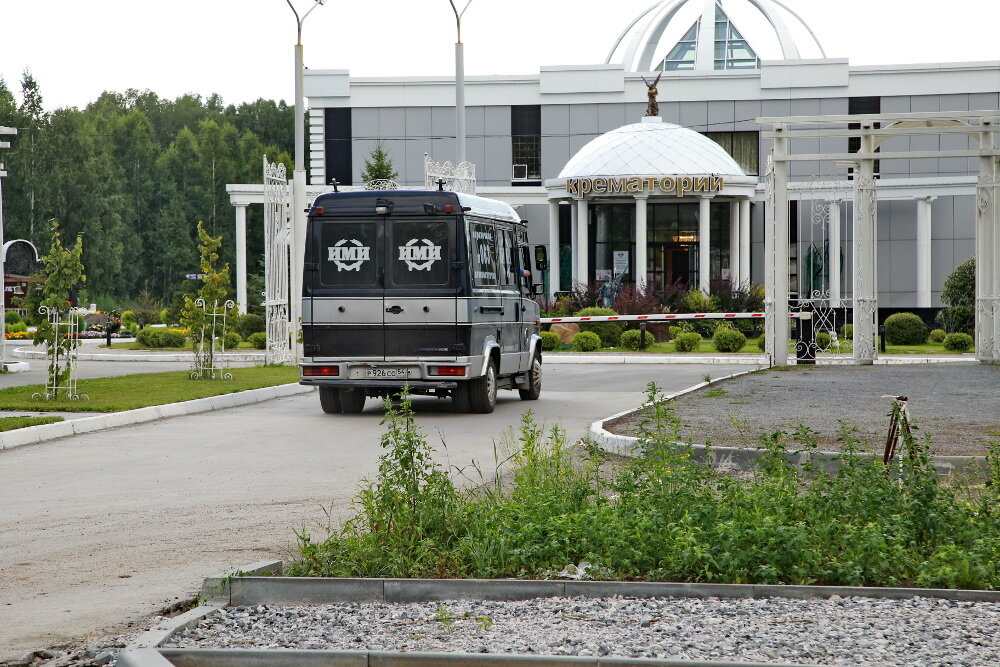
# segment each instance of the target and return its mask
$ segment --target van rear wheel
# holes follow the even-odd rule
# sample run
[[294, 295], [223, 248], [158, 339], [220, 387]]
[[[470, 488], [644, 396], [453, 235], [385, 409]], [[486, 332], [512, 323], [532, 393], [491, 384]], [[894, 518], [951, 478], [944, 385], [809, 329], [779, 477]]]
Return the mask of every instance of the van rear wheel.
[[366, 395], [364, 389], [354, 388], [352, 389], [344, 389], [340, 390], [340, 401], [343, 414], [358, 414], [362, 413], [365, 405]]
[[333, 387], [326, 387], [320, 386], [319, 391], [320, 401], [323, 412], [329, 414], [340, 414], [342, 409], [339, 390]]
[[531, 366], [528, 373], [528, 389], [518, 389], [521, 400], [537, 400], [541, 392], [542, 370], [542, 363], [540, 355], [536, 354], [533, 359]]
[[496, 403], [498, 384], [498, 371], [495, 360], [488, 363], [484, 376], [467, 382], [472, 413], [493, 413]]

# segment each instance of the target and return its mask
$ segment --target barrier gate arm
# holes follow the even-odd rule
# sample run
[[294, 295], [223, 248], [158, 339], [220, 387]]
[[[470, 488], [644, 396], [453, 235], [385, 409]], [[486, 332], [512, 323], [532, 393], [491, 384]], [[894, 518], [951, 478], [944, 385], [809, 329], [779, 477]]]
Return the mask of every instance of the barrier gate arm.
[[[766, 315], [762, 312], [747, 312], [743, 313], [695, 313], [673, 314], [624, 315], [604, 316], [540, 318], [540, 324], [591, 322], [606, 322], [617, 321], [621, 322], [634, 321], [652, 322], [682, 320], [717, 319], [756, 319], [763, 320]], [[788, 317], [794, 319], [811, 319], [812, 315], [810, 311], [788, 313]]]

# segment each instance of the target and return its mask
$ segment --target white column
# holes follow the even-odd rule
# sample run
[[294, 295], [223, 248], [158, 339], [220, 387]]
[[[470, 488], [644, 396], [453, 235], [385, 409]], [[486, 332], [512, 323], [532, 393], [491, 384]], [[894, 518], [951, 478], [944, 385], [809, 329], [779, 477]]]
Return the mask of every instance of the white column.
[[[876, 330], [877, 304], [877, 199], [874, 175], [874, 160], [861, 158], [855, 177], [853, 241], [853, 270], [854, 318], [853, 363], [860, 365], [871, 365], [877, 357]], [[874, 152], [872, 136], [862, 136], [861, 152], [868, 153]]]
[[931, 264], [932, 232], [932, 203], [937, 197], [924, 197], [916, 199], [917, 209], [917, 255], [916, 259], [917, 275], [917, 300], [916, 307], [921, 308], [930, 308], [932, 296]]
[[[1000, 233], [996, 230], [997, 218], [997, 203], [995, 199], [998, 193], [995, 157], [981, 157], [977, 191], [976, 230], [976, 281], [975, 334], [976, 358], [982, 363], [987, 364], [1000, 362], [1000, 319], [998, 315], [1000, 291], [997, 287], [997, 259], [995, 254], [1000, 247]], [[992, 132], [985, 131], [980, 134], [981, 149], [992, 149], [994, 144]], [[984, 129], [993, 127], [984, 123]]]
[[579, 275], [578, 246], [578, 221], [579, 207], [576, 201], [571, 201], [570, 207], [571, 213], [571, 222], [570, 227], [571, 235], [570, 244], [571, 242], [570, 263], [571, 282], [570, 289], [573, 289], [574, 284], [580, 281]]
[[[789, 258], [788, 237], [788, 163], [783, 159], [787, 154], [787, 139], [777, 138], [772, 151], [769, 179], [770, 184], [766, 209], [765, 235], [765, 276], [766, 350], [772, 365], [788, 365], [789, 321], [788, 295], [789, 285], [788, 266]], [[779, 132], [787, 128], [779, 125], [774, 128]]]
[[244, 203], [235, 203], [236, 239], [236, 297], [239, 314], [246, 314], [248, 305], [247, 300], [247, 269], [246, 246], [246, 212], [248, 204]]
[[841, 253], [841, 200], [830, 200], [828, 204], [828, 221], [829, 281], [829, 295], [831, 307], [835, 308], [840, 307], [842, 296], [841, 290], [842, 276]]
[[548, 293], [550, 299], [555, 300], [555, 292], [559, 290], [560, 261], [559, 252], [559, 200], [549, 200], [549, 288]]
[[739, 281], [741, 285], [749, 286], [751, 281], [751, 269], [750, 262], [751, 240], [750, 230], [751, 210], [751, 200], [749, 198], [740, 200], [740, 251], [739, 264], [740, 272]]
[[588, 200], [581, 198], [577, 202], [577, 236], [576, 240], [577, 258], [577, 267], [578, 282], [586, 285], [589, 281], [589, 268], [588, 264], [589, 236], [588, 231], [589, 217]]
[[648, 195], [643, 193], [635, 195], [636, 218], [635, 241], [635, 268], [633, 276], [637, 289], [644, 292], [646, 287], [648, 278], [647, 273], [647, 231], [648, 227], [647, 214]]
[[699, 213], [698, 217], [699, 231], [699, 288], [707, 295], [710, 291], [710, 264], [711, 260], [710, 249], [710, 207], [711, 197], [699, 197]]
[[729, 249], [729, 260], [730, 282], [732, 286], [741, 286], [740, 255], [740, 200], [734, 200], [730, 202]]

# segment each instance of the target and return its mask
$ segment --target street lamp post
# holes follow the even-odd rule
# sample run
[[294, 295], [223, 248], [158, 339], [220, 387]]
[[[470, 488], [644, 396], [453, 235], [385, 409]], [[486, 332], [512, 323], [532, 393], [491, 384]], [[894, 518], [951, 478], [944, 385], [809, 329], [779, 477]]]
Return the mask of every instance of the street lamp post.
[[[6, 318], [6, 284], [4, 240], [2, 183], [6, 173], [4, 163], [0, 162], [0, 290], [4, 290], [0, 294], [0, 318], [3, 322], [5, 328]], [[6, 371], [6, 338], [0, 339], [0, 371]], [[15, 135], [18, 129], [0, 126], [0, 136], [7, 135]], [[10, 142], [0, 141], [0, 149], [10, 148]]]
[[285, 0], [295, 15], [297, 26], [297, 40], [295, 46], [295, 108], [294, 112], [295, 134], [292, 210], [291, 221], [292, 228], [291, 275], [289, 301], [292, 345], [296, 363], [301, 359], [299, 340], [301, 321], [302, 276], [304, 265], [305, 232], [306, 222], [306, 187], [304, 113], [302, 28], [305, 20], [316, 7], [325, 4], [327, 0], [314, 0], [314, 3], [301, 17], [290, 0]]
[[467, 161], [466, 150], [466, 130], [464, 62], [464, 46], [461, 35], [461, 20], [473, 0], [468, 0], [460, 12], [457, 8], [454, 0], [449, 0], [456, 18], [457, 30], [457, 39], [455, 47], [456, 75], [456, 144], [457, 164]]

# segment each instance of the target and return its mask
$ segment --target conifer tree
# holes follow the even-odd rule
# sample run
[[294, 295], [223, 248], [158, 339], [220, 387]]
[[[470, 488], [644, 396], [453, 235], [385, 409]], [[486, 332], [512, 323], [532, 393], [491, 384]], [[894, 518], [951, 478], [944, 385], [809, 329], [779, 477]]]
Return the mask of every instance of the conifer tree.
[[366, 183], [378, 180], [392, 180], [398, 177], [398, 173], [395, 169], [381, 141], [378, 141], [369, 158], [365, 159], [364, 168], [361, 174], [361, 178], [362, 182]]

